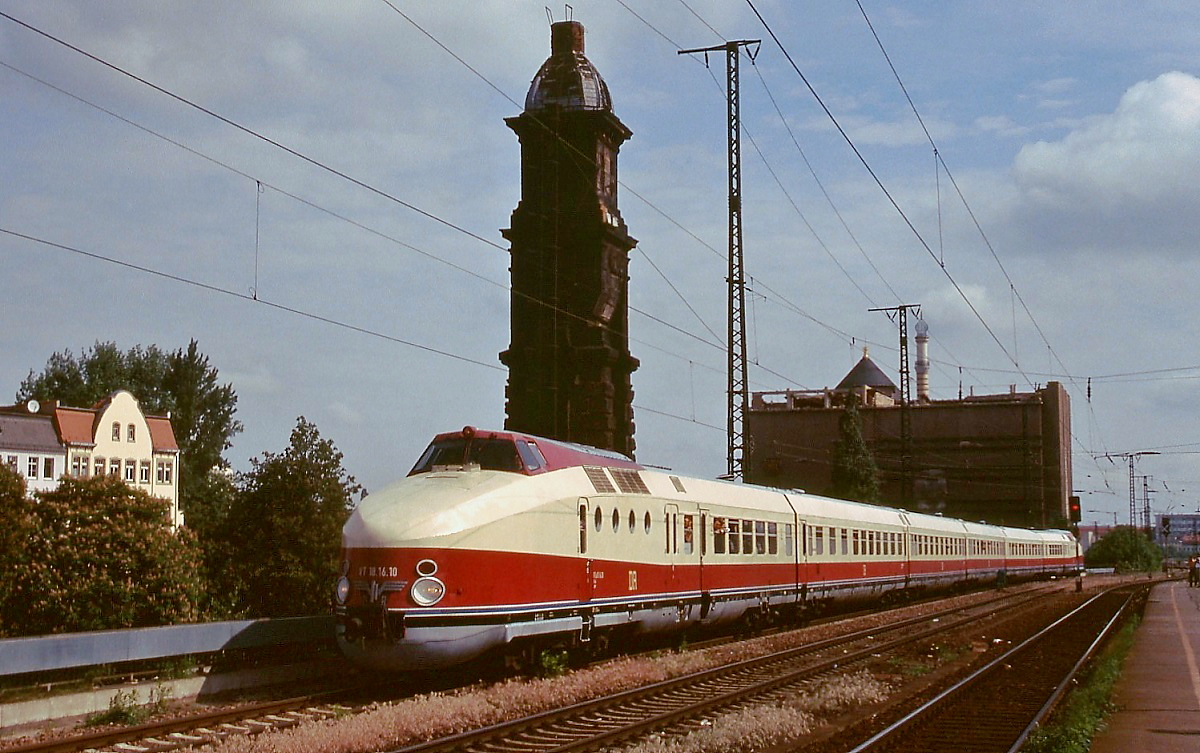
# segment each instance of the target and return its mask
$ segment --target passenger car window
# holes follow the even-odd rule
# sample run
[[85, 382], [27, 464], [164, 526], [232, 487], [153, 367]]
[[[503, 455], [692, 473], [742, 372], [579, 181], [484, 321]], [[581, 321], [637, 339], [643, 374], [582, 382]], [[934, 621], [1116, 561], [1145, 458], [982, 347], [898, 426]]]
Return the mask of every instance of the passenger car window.
[[726, 549], [726, 519], [722, 517], [714, 517], [712, 520], [713, 544], [713, 552], [716, 554], [724, 554]]

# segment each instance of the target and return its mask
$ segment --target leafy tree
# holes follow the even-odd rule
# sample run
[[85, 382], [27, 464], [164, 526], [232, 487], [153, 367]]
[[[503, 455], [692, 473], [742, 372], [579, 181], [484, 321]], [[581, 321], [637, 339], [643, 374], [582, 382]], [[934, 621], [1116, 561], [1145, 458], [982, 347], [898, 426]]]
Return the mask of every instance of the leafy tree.
[[242, 587], [239, 581], [238, 555], [229, 536], [231, 529], [230, 519], [240, 494], [234, 474], [226, 468], [214, 468], [193, 479], [191, 500], [187, 509], [186, 525], [196, 536], [202, 550], [204, 577], [208, 587], [201, 605], [202, 612], [206, 618], [219, 619], [236, 616]]
[[194, 620], [204, 587], [198, 546], [189, 530], [171, 531], [167, 503], [110, 475], [83, 479], [62, 478], [56, 490], [39, 493], [28, 508], [32, 524], [20, 554], [20, 567], [6, 575], [11, 585], [10, 605], [20, 605], [20, 610], [6, 610], [6, 627], [16, 634], [39, 634], [160, 625]]
[[192, 339], [186, 350], [175, 351], [167, 358], [166, 369], [161, 378], [161, 391], [169, 396], [173, 427], [179, 444], [183, 477], [193, 476], [198, 479], [212, 469], [224, 467], [223, 453], [231, 446], [232, 437], [242, 430], [242, 424], [234, 418], [238, 398], [231, 384], [219, 384], [216, 369], [210, 365], [208, 357], [199, 352], [197, 342]]
[[835, 446], [831, 471], [831, 496], [874, 504], [879, 504], [880, 494], [877, 468], [872, 455], [862, 435], [862, 423], [854, 395], [848, 395], [845, 407], [839, 419], [839, 440]]
[[233, 547], [233, 561], [239, 570], [236, 580], [242, 585], [241, 606], [250, 617], [297, 616], [327, 611], [330, 589], [336, 574], [341, 528], [354, 504], [354, 495], [362, 489], [342, 466], [342, 455], [331, 441], [321, 437], [315, 425], [300, 416], [292, 432], [288, 448], [280, 454], [267, 452], [251, 460], [252, 470], [242, 477], [242, 490], [226, 522], [227, 536]]
[[13, 598], [16, 575], [25, 564], [28, 537], [34, 532], [31, 506], [32, 502], [26, 495], [26, 487], [23, 478], [6, 465], [0, 464], [0, 636], [11, 635], [15, 627], [14, 618], [18, 618], [23, 610], [19, 608], [19, 602]]
[[217, 371], [199, 351], [196, 341], [192, 339], [187, 347], [168, 354], [154, 345], [144, 348], [138, 345], [123, 353], [113, 342], [98, 342], [77, 357], [69, 350], [53, 353], [40, 375], [31, 371], [18, 390], [17, 400], [58, 400], [67, 405], [82, 407], [91, 406], [118, 389], [130, 390], [147, 413], [162, 415], [170, 413], [174, 432], [180, 447], [179, 498], [185, 512], [194, 501], [193, 480], [202, 477], [209, 469], [224, 465], [223, 452], [231, 446], [232, 438], [242, 430], [242, 424], [234, 418], [237, 396], [230, 384], [219, 385]]
[[1113, 567], [1119, 572], [1147, 572], [1157, 570], [1161, 565], [1163, 554], [1161, 548], [1149, 540], [1146, 535], [1136, 528], [1125, 526], [1119, 526], [1100, 539], [1088, 549], [1085, 555], [1085, 565], [1089, 567]]

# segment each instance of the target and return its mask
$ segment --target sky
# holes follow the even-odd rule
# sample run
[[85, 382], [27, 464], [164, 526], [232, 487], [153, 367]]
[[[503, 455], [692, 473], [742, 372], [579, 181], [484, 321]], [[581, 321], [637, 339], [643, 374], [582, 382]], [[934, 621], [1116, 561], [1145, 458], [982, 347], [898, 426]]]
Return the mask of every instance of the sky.
[[642, 364], [633, 377], [638, 460], [709, 478], [726, 471], [726, 195], [724, 57], [676, 54], [741, 38], [762, 43], [741, 65], [744, 254], [751, 391], [835, 386], [869, 346], [872, 358], [898, 382], [898, 330], [877, 308], [917, 303], [930, 329], [932, 398], [1026, 390], [1059, 380], [1072, 398], [1074, 483], [1089, 522], [1127, 521], [1129, 477], [1124, 452], [1159, 452], [1139, 459], [1156, 513], [1200, 509], [1198, 381], [1200, 137], [1200, 5], [1176, 2], [1043, 3], [715, 0], [578, 0], [570, 6], [506, 1], [284, 0], [225, 4], [0, 0], [0, 299], [0, 403], [14, 400], [20, 381], [57, 351], [80, 353], [99, 341], [177, 349], [194, 339], [238, 397], [238, 417], [246, 426], [226, 456], [239, 471], [264, 452], [282, 452], [300, 415], [343, 451], [345, 469], [372, 491], [404, 475], [435, 432], [503, 425], [506, 371], [496, 356], [509, 345], [506, 226], [519, 198], [519, 145], [503, 119], [520, 114], [531, 79], [549, 53], [549, 20], [575, 19], [586, 27], [586, 54], [609, 85], [615, 113], [634, 133], [619, 154], [619, 209], [638, 245], [630, 255], [630, 348]]

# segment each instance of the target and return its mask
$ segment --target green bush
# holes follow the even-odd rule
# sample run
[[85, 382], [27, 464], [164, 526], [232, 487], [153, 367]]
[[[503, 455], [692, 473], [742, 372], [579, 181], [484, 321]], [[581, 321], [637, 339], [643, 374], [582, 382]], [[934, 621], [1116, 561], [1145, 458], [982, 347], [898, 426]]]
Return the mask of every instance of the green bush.
[[1121, 526], [1114, 529], [1091, 546], [1085, 554], [1085, 564], [1089, 567], [1113, 567], [1119, 572], [1149, 572], [1159, 570], [1163, 555], [1161, 548], [1152, 542], [1139, 530], [1126, 526]]
[[1, 606], [0, 624], [8, 635], [43, 634], [162, 625], [195, 620], [204, 585], [198, 548], [190, 531], [174, 531], [169, 527], [168, 502], [154, 497], [111, 476], [80, 479], [62, 478], [57, 489], [39, 494], [21, 512], [29, 523], [21, 542], [3, 558], [8, 593]]

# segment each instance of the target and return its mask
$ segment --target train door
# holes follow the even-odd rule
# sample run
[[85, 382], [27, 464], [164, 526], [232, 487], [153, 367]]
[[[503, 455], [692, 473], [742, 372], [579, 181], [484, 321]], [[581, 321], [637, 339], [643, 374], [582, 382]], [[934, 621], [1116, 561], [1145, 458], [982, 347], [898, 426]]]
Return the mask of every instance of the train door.
[[707, 616], [711, 607], [711, 599], [705, 585], [704, 572], [704, 561], [707, 554], [707, 537], [709, 510], [701, 507], [698, 512], [699, 516], [698, 547], [699, 555], [698, 586], [701, 593], [701, 620]]
[[800, 516], [792, 499], [786, 493], [783, 498], [791, 513], [790, 521], [785, 523], [783, 527], [783, 552], [792, 565], [795, 590], [795, 599], [799, 602], [805, 602], [808, 597], [807, 583], [808, 579], [807, 566], [801, 550], [806, 536], [806, 523]]
[[910, 522], [907, 514], [901, 513], [900, 517], [903, 525], [901, 535], [901, 539], [900, 566], [903, 573], [904, 583], [905, 589], [909, 586], [911, 577], [912, 565], [911, 561]]
[[679, 587], [678, 561], [679, 557], [679, 539], [678, 535], [679, 515], [679, 506], [674, 503], [667, 503], [664, 507], [665, 553], [666, 561], [669, 566], [666, 585], [668, 591], [676, 591]]
[[794, 550], [796, 581], [799, 593], [798, 598], [802, 600], [806, 599], [810, 580], [810, 575], [808, 559], [808, 545], [809, 527], [806, 521], [796, 515], [796, 540]]
[[594, 593], [594, 585], [592, 569], [592, 560], [589, 553], [589, 525], [590, 519], [588, 498], [580, 497], [578, 501], [578, 522], [579, 550], [582, 562], [580, 601], [590, 601]]

